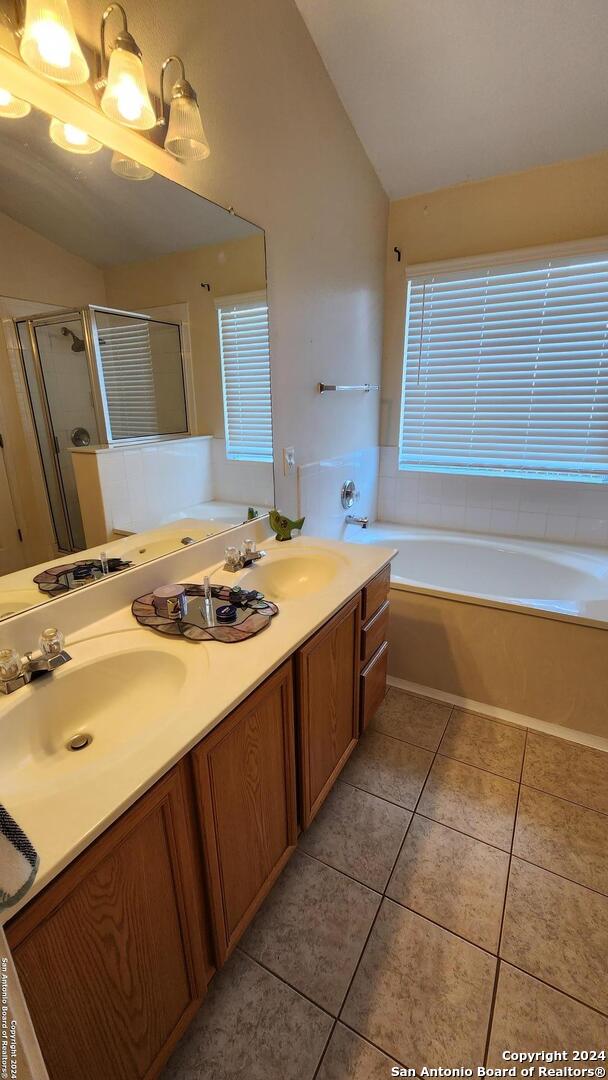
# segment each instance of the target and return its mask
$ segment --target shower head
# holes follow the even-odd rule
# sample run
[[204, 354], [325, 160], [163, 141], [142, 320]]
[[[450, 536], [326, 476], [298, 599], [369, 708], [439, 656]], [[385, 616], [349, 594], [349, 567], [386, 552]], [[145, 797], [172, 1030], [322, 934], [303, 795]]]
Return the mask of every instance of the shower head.
[[85, 344], [83, 339], [79, 337], [71, 330], [67, 326], [61, 327], [61, 332], [63, 336], [71, 336], [73, 340], [71, 347], [72, 352], [80, 352], [85, 351]]

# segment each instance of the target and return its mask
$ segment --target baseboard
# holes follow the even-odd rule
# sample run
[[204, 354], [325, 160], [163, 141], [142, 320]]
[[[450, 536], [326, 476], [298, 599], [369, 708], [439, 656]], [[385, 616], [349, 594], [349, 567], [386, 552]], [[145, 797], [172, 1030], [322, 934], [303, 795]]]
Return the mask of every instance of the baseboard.
[[608, 751], [608, 738], [597, 736], [514, 712], [475, 701], [437, 689], [410, 682], [393, 676], [388, 676], [388, 685], [416, 694], [507, 722], [603, 751]]

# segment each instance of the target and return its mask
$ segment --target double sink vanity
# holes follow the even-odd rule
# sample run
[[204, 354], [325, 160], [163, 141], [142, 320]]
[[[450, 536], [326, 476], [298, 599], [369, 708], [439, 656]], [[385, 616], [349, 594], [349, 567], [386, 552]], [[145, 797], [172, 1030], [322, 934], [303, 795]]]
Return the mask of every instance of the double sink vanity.
[[[236, 575], [222, 570], [222, 537], [214, 538], [54, 602], [53, 619], [65, 632], [70, 664], [0, 700], [0, 727], [3, 749], [0, 777], [2, 799], [41, 855], [37, 880], [4, 927], [51, 1080], [150, 1080], [156, 1076], [203, 1000], [211, 978], [227, 959], [296, 847], [299, 832], [310, 825], [385, 693], [390, 549], [300, 538], [285, 544], [268, 538], [265, 520], [254, 525], [268, 555]], [[165, 637], [136, 624], [129, 601], [146, 589], [167, 581], [202, 581], [206, 574], [215, 582], [259, 589], [280, 608], [265, 631], [234, 645]], [[33, 611], [11, 622], [24, 636], [44, 618]], [[74, 753], [67, 746], [77, 734], [90, 737], [84, 749]], [[231, 533], [232, 544], [252, 533], [251, 525]]]

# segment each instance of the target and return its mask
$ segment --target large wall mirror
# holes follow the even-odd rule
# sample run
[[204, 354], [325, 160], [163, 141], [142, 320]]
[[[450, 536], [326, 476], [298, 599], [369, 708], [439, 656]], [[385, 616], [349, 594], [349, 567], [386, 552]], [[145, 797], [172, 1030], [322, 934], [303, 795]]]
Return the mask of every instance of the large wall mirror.
[[95, 580], [229, 528], [271, 508], [274, 502], [269, 354], [264, 235], [262, 229], [110, 150], [83, 140], [82, 134], [34, 109], [25, 118], [0, 120], [0, 619]]

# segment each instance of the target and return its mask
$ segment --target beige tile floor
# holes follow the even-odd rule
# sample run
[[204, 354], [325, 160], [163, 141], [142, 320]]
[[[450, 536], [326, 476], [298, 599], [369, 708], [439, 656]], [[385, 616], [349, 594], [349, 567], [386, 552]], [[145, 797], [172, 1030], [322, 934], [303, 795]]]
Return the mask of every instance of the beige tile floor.
[[335, 788], [230, 961], [212, 983], [208, 998], [165, 1069], [163, 1080], [374, 1080], [390, 1077], [395, 1063], [409, 1068], [503, 1065], [502, 1050], [608, 1050], [608, 754], [391, 689]]

